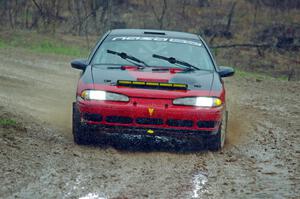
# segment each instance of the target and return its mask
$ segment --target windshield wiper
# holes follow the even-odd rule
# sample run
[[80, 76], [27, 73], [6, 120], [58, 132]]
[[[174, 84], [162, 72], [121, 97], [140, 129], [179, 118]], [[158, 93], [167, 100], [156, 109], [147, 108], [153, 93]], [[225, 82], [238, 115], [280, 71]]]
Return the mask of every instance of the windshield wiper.
[[[107, 53], [117, 55], [123, 59], [124, 59], [140, 67], [148, 66], [145, 62], [133, 56], [129, 55], [124, 52], [118, 52], [110, 50], [107, 50]], [[145, 66], [143, 66], [139, 64], [136, 64], [139, 63], [140, 63], [144, 65]], [[133, 63], [136, 62], [137, 62], [137, 63]], [[132, 62], [133, 61], [135, 62]]]
[[152, 57], [155, 58], [165, 60], [172, 64], [178, 64], [184, 66], [185, 66], [189, 69], [199, 70], [199, 68], [187, 62], [179, 60], [173, 57], [167, 57], [155, 54], [153, 54]]

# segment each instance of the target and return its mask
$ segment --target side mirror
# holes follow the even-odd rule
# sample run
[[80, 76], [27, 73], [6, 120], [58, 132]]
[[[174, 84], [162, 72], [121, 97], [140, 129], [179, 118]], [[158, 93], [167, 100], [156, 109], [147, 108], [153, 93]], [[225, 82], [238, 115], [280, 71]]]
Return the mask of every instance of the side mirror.
[[81, 70], [85, 70], [87, 66], [87, 62], [86, 64], [87, 61], [85, 60], [79, 59], [81, 60], [77, 59], [79, 60], [73, 60], [71, 63], [72, 68], [78, 69]]
[[221, 78], [222, 77], [226, 77], [233, 76], [235, 72], [233, 68], [231, 67], [219, 66], [219, 70], [218, 72]]

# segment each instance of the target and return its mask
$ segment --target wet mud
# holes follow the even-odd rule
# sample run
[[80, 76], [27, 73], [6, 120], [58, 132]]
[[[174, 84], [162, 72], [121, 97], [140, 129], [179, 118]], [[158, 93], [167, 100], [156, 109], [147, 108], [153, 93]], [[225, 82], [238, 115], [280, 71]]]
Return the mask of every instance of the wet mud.
[[114, 135], [110, 137], [110, 145], [101, 145], [79, 146], [73, 143], [71, 132], [71, 103], [75, 97], [75, 88], [79, 73], [71, 69], [68, 63], [72, 58], [54, 55], [36, 54], [24, 50], [14, 49], [0, 49], [0, 119], [11, 118], [18, 123], [11, 125], [0, 125], [0, 198], [78, 198], [82, 199], [107, 198], [300, 198], [300, 175], [299, 171], [300, 149], [300, 83], [266, 79], [258, 81], [252, 77], [235, 77], [226, 79], [229, 120], [227, 142], [224, 149], [218, 152], [210, 152], [191, 145], [190, 141], [154, 136], [131, 137]]

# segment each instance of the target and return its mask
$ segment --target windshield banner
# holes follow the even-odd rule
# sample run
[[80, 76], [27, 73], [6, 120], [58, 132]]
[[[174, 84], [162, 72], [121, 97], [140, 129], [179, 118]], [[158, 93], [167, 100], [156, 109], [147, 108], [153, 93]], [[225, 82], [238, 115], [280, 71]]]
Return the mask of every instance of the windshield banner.
[[179, 39], [175, 38], [157, 37], [148, 37], [130, 36], [123, 36], [119, 37], [114, 37], [110, 40], [115, 41], [149, 41], [166, 42], [179, 43], [192, 45], [197, 46], [202, 46], [202, 44], [198, 42], [189, 40]]

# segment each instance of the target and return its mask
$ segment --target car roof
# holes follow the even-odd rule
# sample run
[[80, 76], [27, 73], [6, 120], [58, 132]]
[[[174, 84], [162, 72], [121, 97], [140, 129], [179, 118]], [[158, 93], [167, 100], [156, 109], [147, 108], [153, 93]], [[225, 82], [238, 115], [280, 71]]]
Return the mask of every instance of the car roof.
[[172, 37], [190, 39], [195, 39], [199, 40], [199, 36], [195, 34], [183, 32], [173, 31], [162, 30], [148, 29], [113, 29], [112, 31], [111, 29], [110, 35], [121, 36], [121, 35], [124, 36], [151, 36], [149, 35], [155, 36], [159, 36]]

